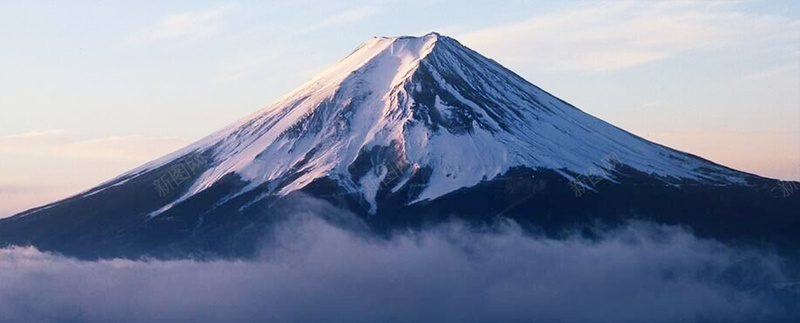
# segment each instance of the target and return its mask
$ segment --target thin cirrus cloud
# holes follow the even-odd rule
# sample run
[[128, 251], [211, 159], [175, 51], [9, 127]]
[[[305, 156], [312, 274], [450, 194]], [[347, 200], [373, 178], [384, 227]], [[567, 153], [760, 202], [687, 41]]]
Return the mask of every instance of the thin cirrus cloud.
[[79, 138], [64, 130], [45, 130], [0, 136], [0, 155], [33, 156], [52, 158], [64, 158], [88, 160], [134, 162], [142, 162], [175, 149], [188, 143], [185, 139], [174, 137], [150, 137], [138, 135], [114, 135], [105, 137], [84, 139]]
[[155, 25], [138, 31], [129, 36], [126, 42], [128, 44], [139, 44], [170, 39], [187, 39], [192, 40], [204, 38], [212, 35], [219, 31], [222, 18], [225, 11], [222, 7], [199, 12], [191, 12], [168, 15]]
[[217, 83], [227, 83], [243, 79], [261, 70], [264, 66], [268, 65], [278, 59], [285, 59], [284, 53], [279, 50], [257, 50], [247, 58], [238, 60], [224, 67], [219, 74], [217, 78]]
[[305, 33], [327, 27], [352, 23], [359, 21], [374, 15], [380, 11], [376, 8], [367, 6], [367, 7], [352, 8], [339, 12], [328, 17], [315, 24], [308, 25], [307, 27], [299, 29], [297, 32], [298, 34]]
[[[297, 56], [289, 54], [285, 48], [271, 48], [267, 49], [261, 49], [252, 51], [249, 55], [234, 60], [222, 68], [216, 79], [217, 83], [228, 83], [242, 80], [263, 70], [263, 68], [279, 60], [285, 63], [297, 59]], [[296, 29], [293, 34], [303, 34], [330, 27], [351, 25], [380, 13], [378, 8], [370, 6], [365, 6], [346, 9], [330, 15], [323, 19], [317, 19], [315, 23], [304, 24], [304, 27]]]
[[468, 32], [459, 37], [464, 43], [490, 55], [500, 57], [509, 62], [530, 65], [541, 70], [550, 70], [590, 72], [602, 72], [622, 69], [662, 60], [685, 52], [723, 48], [747, 42], [768, 41], [777, 39], [796, 40], [800, 21], [771, 15], [746, 12], [734, 3], [706, 2], [632, 2], [610, 3], [601, 2], [557, 13], [536, 16], [520, 22]]
[[361, 8], [356, 8], [344, 11], [336, 14], [326, 19], [322, 22], [324, 25], [339, 24], [354, 22], [370, 16], [378, 12], [377, 8], [371, 7], [363, 7]]
[[746, 81], [756, 81], [765, 79], [794, 72], [800, 69], [800, 65], [796, 63], [785, 65], [775, 68], [768, 69], [752, 73], [741, 78]]

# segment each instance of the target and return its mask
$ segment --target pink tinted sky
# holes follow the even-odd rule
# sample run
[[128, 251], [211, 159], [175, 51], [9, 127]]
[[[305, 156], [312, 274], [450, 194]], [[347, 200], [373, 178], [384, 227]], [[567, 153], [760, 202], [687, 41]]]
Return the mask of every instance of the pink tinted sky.
[[727, 166], [773, 178], [800, 180], [800, 2], [774, 1], [612, 1], [596, 2], [508, 1], [500, 5], [466, 1], [456, 6], [443, 2], [409, 2], [368, 1], [318, 2], [277, 1], [268, 3], [231, 2], [221, 5], [208, 1], [102, 3], [77, 1], [68, 3], [3, 2], [0, 7], [0, 177], [0, 218], [85, 190], [124, 171], [183, 146], [267, 104], [349, 53], [357, 44], [374, 35], [420, 35], [433, 30], [459, 39], [462, 43], [500, 62], [525, 78], [591, 114], [648, 139], [701, 156]]

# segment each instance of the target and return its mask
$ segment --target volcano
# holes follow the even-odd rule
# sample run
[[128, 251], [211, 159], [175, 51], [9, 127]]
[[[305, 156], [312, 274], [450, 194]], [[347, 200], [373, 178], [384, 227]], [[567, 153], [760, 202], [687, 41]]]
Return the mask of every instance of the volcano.
[[419, 37], [378, 37], [367, 40], [341, 61], [267, 107], [184, 148], [128, 172], [78, 195], [0, 220], [0, 245], [28, 245], [81, 258], [218, 256], [245, 257], [252, 254], [265, 228], [288, 212], [301, 212], [310, 198], [355, 216], [374, 232], [385, 233], [457, 218], [477, 224], [508, 218], [553, 237], [570, 230], [642, 220], [687, 226], [699, 235], [790, 252], [800, 247], [800, 194], [787, 194], [786, 186], [798, 185], [748, 174], [643, 139], [592, 116], [541, 89], [511, 71], [446, 36], [432, 33]]

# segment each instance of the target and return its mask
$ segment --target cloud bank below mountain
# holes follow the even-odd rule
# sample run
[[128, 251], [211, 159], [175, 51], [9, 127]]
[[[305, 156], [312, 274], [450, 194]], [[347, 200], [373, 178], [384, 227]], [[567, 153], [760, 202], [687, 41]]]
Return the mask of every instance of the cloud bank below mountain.
[[679, 228], [638, 223], [602, 235], [599, 239], [587, 240], [576, 235], [562, 240], [552, 240], [528, 235], [511, 221], [476, 230], [456, 222], [419, 231], [399, 233], [388, 239], [377, 239], [335, 226], [314, 216], [283, 223], [265, 243], [259, 258], [249, 261], [142, 261], [124, 260], [80, 261], [28, 248], [1, 249], [0, 259], [0, 320], [7, 322], [143, 322], [213, 322], [290, 321], [371, 322], [394, 321], [436, 322], [529, 321], [590, 322], [762, 321], [796, 317], [798, 308], [786, 302], [786, 292], [790, 302], [798, 300], [796, 292], [774, 289], [774, 285], [785, 280], [777, 258], [700, 239]]

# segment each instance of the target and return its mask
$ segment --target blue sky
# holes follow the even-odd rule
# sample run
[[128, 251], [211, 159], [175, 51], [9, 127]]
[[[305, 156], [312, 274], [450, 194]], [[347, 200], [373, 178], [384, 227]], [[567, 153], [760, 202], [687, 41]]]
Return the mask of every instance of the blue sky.
[[358, 1], [324, 2], [301, 1], [171, 2], [39, 2], [5, 1], [0, 6], [0, 181], [0, 217], [75, 193], [208, 134], [268, 104], [351, 52], [357, 45], [372, 36], [421, 35], [434, 30], [454, 38], [511, 69], [537, 85], [592, 114], [638, 135], [734, 168], [774, 178], [800, 180], [800, 1], [594, 1], [590, 2], [508, 1], [497, 3], [429, 1]]

